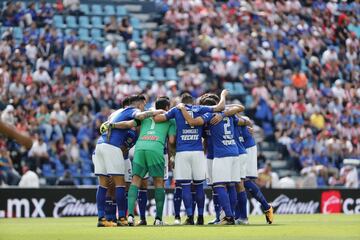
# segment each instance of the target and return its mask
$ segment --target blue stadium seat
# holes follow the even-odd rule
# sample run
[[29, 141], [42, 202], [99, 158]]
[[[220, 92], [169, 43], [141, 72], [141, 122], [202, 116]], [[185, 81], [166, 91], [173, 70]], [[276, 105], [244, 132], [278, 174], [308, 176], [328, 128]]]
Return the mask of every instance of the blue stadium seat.
[[87, 155], [89, 155], [87, 151], [82, 149], [80, 149], [80, 158], [88, 158], [89, 156]]
[[104, 14], [102, 8], [102, 6], [98, 4], [93, 4], [91, 7], [91, 13], [94, 15], [102, 15]]
[[76, 177], [79, 176], [79, 173], [77, 164], [70, 164], [68, 168], [68, 169], [72, 175], [72, 176]]
[[115, 15], [115, 7], [112, 5], [105, 5], [104, 10], [105, 15]]
[[60, 163], [57, 163], [59, 164], [56, 164], [55, 173], [57, 177], [60, 177], [64, 175], [65, 170], [64, 166]]
[[79, 178], [73, 178], [73, 180], [75, 184], [76, 185], [80, 185], [80, 181]]
[[127, 52], [127, 48], [126, 43], [122, 42], [119, 42], [118, 45], [118, 47], [121, 53], [123, 53], [123, 54]]
[[82, 164], [82, 175], [85, 176], [91, 176], [93, 171], [92, 168], [91, 164]]
[[168, 80], [178, 80], [177, 72], [175, 68], [166, 68], [166, 76]]
[[110, 16], [104, 16], [103, 20], [104, 24], [106, 24], [110, 23]]
[[246, 93], [244, 88], [242, 84], [243, 83], [237, 82], [235, 83], [234, 84], [234, 94], [239, 95], [244, 95]]
[[93, 16], [91, 19], [93, 29], [94, 28], [101, 28], [101, 30], [104, 26], [102, 22], [102, 18], [98, 16]]
[[251, 95], [247, 94], [249, 95], [246, 95], [245, 100], [245, 106], [246, 108], [250, 107], [253, 103], [253, 99]]
[[127, 66], [127, 58], [125, 54], [120, 54], [118, 58], [118, 63], [122, 66]]
[[22, 28], [18, 27], [14, 27], [13, 30], [13, 37], [16, 39], [22, 39], [23, 37], [23, 35]]
[[94, 183], [92, 179], [90, 178], [83, 178], [82, 181], [82, 185], [94, 185]]
[[127, 15], [127, 11], [125, 7], [121, 6], [118, 5], [116, 8], [116, 14], [119, 16], [125, 16]]
[[140, 72], [140, 76], [141, 80], [150, 81], [154, 79], [151, 75], [151, 72], [149, 68], [145, 67], [142, 67], [144, 68], [141, 68]]
[[131, 79], [132, 80], [134, 81], [138, 81], [139, 79], [139, 77], [137, 69], [133, 67], [129, 67], [131, 68], [128, 68], [127, 72], [129, 75]]
[[143, 42], [142, 41], [140, 34], [140, 31], [138, 30], [134, 30], [132, 36], [132, 40], [139, 44], [139, 43]]
[[224, 89], [227, 89], [228, 90], [230, 94], [234, 94], [234, 92], [233, 83], [229, 82], [224, 82], [223, 86], [224, 84]]
[[141, 61], [147, 63], [151, 60], [151, 57], [150, 56], [146, 54], [142, 54], [140, 57]]
[[80, 4], [80, 11], [82, 11], [85, 15], [89, 15], [90, 13], [89, 5], [87, 4]]
[[54, 177], [53, 171], [51, 165], [49, 164], [43, 164], [42, 167], [42, 175], [45, 177]]
[[135, 29], [140, 29], [141, 27], [140, 20], [138, 18], [132, 17], [130, 20], [130, 22], [131, 26]]
[[104, 38], [102, 37], [101, 30], [99, 29], [91, 29], [91, 35], [93, 39], [100, 42], [104, 41]]
[[77, 28], [78, 26], [76, 22], [76, 18], [73, 16], [67, 16], [66, 19], [66, 24], [68, 28]]
[[57, 15], [56, 14], [53, 18], [53, 22], [55, 27], [58, 28], [64, 28], [67, 26], [64, 23], [63, 16]]
[[85, 41], [89, 41], [92, 39], [89, 36], [89, 30], [85, 28], [80, 28], [78, 32], [79, 38], [81, 40]]
[[155, 80], [160, 81], [161, 81], [165, 80], [164, 71], [164, 69], [159, 67], [155, 67], [157, 68], [154, 68], [153, 73]]
[[69, 75], [71, 72], [71, 67], [65, 67], [64, 69], [64, 73], [65, 75]]
[[89, 17], [87, 16], [80, 16], [79, 19], [79, 26], [83, 28], [91, 28], [91, 23], [90, 25]]

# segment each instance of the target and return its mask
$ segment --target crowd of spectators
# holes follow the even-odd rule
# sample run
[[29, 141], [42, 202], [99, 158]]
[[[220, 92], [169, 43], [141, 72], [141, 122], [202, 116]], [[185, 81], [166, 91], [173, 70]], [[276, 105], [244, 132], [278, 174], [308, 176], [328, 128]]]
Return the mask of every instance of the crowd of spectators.
[[[247, 106], [247, 113], [264, 132], [265, 140], [275, 140], [281, 144], [282, 157], [288, 160], [288, 166], [303, 175], [315, 174], [316, 186], [339, 184], [343, 158], [360, 158], [360, 1], [300, 1], [296, 0], [280, 1], [248, 1], [230, 0], [225, 3], [211, 0], [158, 0], [161, 15], [159, 31], [145, 31], [140, 41], [133, 41], [133, 29], [127, 16], [120, 19], [109, 16], [109, 22], [104, 24], [103, 35], [108, 42], [105, 46], [94, 40], [86, 41], [80, 40], [77, 31], [73, 30], [66, 34], [52, 25], [54, 15], [64, 10], [59, 5], [51, 6], [43, 0], [37, 10], [32, 2], [27, 5], [10, 2], [5, 5], [1, 13], [3, 27], [21, 26], [24, 38], [19, 42], [14, 40], [12, 28], [7, 28], [0, 41], [0, 98], [1, 119], [21, 131], [30, 133], [36, 140], [33, 149], [28, 155], [14, 143], [2, 139], [1, 144], [11, 150], [13, 159], [18, 166], [27, 159], [36, 159], [37, 167], [56, 158], [66, 166], [70, 164], [79, 164], [79, 157], [84, 151], [90, 156], [101, 123], [109, 113], [110, 109], [118, 107], [122, 98], [128, 95], [142, 93], [147, 95], [151, 103], [156, 96], [165, 95], [174, 98], [182, 91], [189, 91], [195, 98], [207, 91], [218, 91], [227, 83], [241, 83], [245, 93], [234, 97], [234, 102], [239, 100]], [[156, 67], [178, 67], [179, 82], [171, 81], [140, 84], [129, 77], [128, 66], [140, 69], [147, 66], [149, 60], [141, 57], [144, 52]], [[119, 65], [119, 55], [126, 55], [126, 64]], [[120, 42], [127, 45], [126, 53], [118, 47]]]

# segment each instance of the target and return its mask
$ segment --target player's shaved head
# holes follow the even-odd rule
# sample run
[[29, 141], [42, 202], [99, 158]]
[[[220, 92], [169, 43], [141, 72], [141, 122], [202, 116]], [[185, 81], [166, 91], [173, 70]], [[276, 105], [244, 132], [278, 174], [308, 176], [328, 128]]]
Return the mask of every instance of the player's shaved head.
[[193, 97], [188, 93], [183, 93], [181, 96], [181, 103], [188, 104], [193, 104]]
[[159, 97], [155, 103], [155, 107], [157, 110], [160, 109], [167, 111], [170, 107], [170, 102], [168, 98], [160, 97], [160, 99]]

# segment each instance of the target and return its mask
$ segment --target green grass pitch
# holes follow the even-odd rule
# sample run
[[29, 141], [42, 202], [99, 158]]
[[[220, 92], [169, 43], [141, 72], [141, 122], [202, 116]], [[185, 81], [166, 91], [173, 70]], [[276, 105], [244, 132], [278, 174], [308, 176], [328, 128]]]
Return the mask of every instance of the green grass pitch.
[[[110, 240], [118, 240], [133, 239], [140, 240], [144, 239], [165, 240], [190, 240], [194, 239], [209, 240], [221, 240], [242, 239], [246, 240], [261, 239], [267, 239], [272, 240], [285, 239], [289, 240], [296, 239], [302, 240], [307, 239], [317, 240], [324, 239], [328, 240], [332, 239], [336, 240], [343, 239], [360, 239], [360, 215], [275, 215], [275, 222], [271, 225], [267, 225], [263, 216], [250, 216], [250, 225], [246, 226], [173, 226], [155, 227], [151, 226], [141, 227], [133, 227], [99, 228], [95, 227], [97, 218], [93, 217], [80, 218], [82, 217], [53, 219], [55, 218], [33, 219], [0, 219], [0, 240], [40, 240], [44, 239], [67, 240], [87, 240], [91, 239]], [[165, 218], [166, 222], [173, 223], [173, 218]], [[152, 221], [152, 219], [148, 219], [148, 223]]]

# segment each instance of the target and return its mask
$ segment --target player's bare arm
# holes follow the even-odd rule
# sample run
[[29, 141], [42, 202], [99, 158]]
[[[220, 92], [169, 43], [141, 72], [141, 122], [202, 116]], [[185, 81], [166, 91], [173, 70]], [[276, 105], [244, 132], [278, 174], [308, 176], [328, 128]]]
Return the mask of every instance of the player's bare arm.
[[223, 117], [227, 117], [232, 116], [238, 113], [243, 112], [245, 108], [243, 105], [239, 104], [232, 104], [230, 105], [226, 105], [226, 109], [224, 110], [223, 114], [218, 113], [211, 119], [210, 123], [211, 125], [215, 125], [222, 121]]
[[169, 162], [169, 166], [171, 166], [171, 168], [174, 168], [174, 164], [175, 160], [174, 162], [176, 151], [176, 137], [174, 136], [169, 136], [168, 139], [168, 146], [167, 150], [169, 158], [167, 159]]
[[122, 129], [128, 129], [138, 126], [137, 122], [135, 121], [137, 120], [131, 120], [127, 121], [123, 121], [114, 123], [111, 123], [110, 122], [109, 127], [113, 129], [113, 128]]
[[150, 111], [147, 111], [136, 113], [134, 118], [140, 120], [144, 120], [146, 118], [152, 117], [162, 114], [166, 113], [165, 112], [164, 110], [154, 110]]
[[180, 109], [185, 119], [190, 126], [201, 126], [205, 123], [202, 117], [193, 118], [187, 111], [185, 105], [181, 103], [177, 105], [177, 108]]
[[153, 118], [156, 123], [164, 122], [168, 120], [167, 119], [165, 115], [166, 114], [159, 114], [153, 117]]
[[227, 91], [229, 90], [224, 89], [221, 93], [220, 100], [218, 104], [213, 107], [213, 109], [215, 112], [219, 112], [224, 110], [225, 108], [225, 106], [226, 98], [229, 92]]
[[252, 123], [250, 119], [246, 116], [239, 116], [239, 120], [238, 125], [241, 126], [247, 126], [252, 127]]

